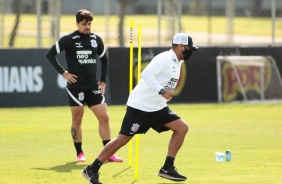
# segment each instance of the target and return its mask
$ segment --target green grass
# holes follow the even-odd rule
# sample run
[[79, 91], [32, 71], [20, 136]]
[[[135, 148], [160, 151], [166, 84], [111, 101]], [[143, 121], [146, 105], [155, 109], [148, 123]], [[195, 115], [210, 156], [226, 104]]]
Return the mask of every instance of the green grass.
[[[272, 25], [271, 18], [258, 18], [236, 17], [234, 19], [234, 35], [261, 36], [271, 38], [272, 32]], [[124, 28], [126, 40], [125, 43], [129, 43], [128, 37], [129, 33], [129, 22], [130, 18], [134, 18], [136, 30], [133, 35], [137, 41], [137, 25], [138, 23], [142, 24], [142, 33], [143, 31], [142, 42], [145, 45], [156, 45], [157, 41], [158, 27], [158, 16], [154, 15], [126, 15], [124, 22]], [[15, 47], [31, 48], [30, 47], [36, 48], [37, 44], [36, 34], [37, 28], [37, 17], [34, 15], [27, 15], [25, 14], [21, 16], [18, 36], [15, 42]], [[110, 16], [108, 30], [106, 30], [106, 19], [104, 15], [95, 15], [92, 24], [92, 31], [102, 36], [104, 41], [108, 45], [118, 45], [118, 24], [119, 20], [117, 16], [115, 15]], [[181, 16], [182, 30], [186, 32], [208, 33], [208, 18], [205, 16], [192, 16], [185, 15]], [[42, 21], [42, 47], [49, 47], [57, 41], [50, 39], [50, 17], [43, 16]], [[63, 15], [60, 20], [61, 26], [60, 25], [61, 36], [78, 29], [75, 25], [75, 19], [74, 15]], [[211, 30], [212, 34], [226, 34], [226, 18], [214, 16], [211, 19]], [[4, 46], [7, 46], [9, 37], [14, 24], [15, 15], [6, 15], [4, 18]], [[163, 19], [161, 22], [161, 43], [170, 43], [171, 38], [166, 37], [164, 35], [168, 34], [168, 22]], [[282, 38], [282, 21], [277, 21], [275, 32], [277, 38]], [[106, 31], [109, 31], [110, 37], [107, 41], [104, 35]]]
[[[189, 124], [190, 130], [176, 160], [177, 170], [188, 177], [187, 184], [242, 184], [275, 184], [282, 183], [282, 177], [281, 173], [282, 167], [282, 104], [176, 104], [169, 106]], [[87, 183], [80, 173], [82, 169], [92, 162], [102, 148], [102, 144], [98, 134], [97, 121], [92, 113], [86, 108], [83, 124], [83, 148], [87, 158], [86, 163], [75, 163], [75, 151], [70, 133], [70, 125], [71, 119], [69, 107], [43, 107], [39, 108], [0, 108], [0, 155], [1, 159], [0, 170], [0, 184], [7, 184], [21, 183], [26, 184], [60, 184], [64, 183], [73, 184]], [[159, 134], [151, 130], [146, 134], [140, 136], [139, 169], [139, 179], [134, 182], [134, 163], [132, 168], [128, 168], [128, 145], [120, 149], [117, 154], [126, 160], [122, 163], [106, 163], [101, 169], [101, 182], [111, 184], [130, 184], [134, 183], [147, 184], [166, 184], [175, 183], [158, 177], [157, 173], [164, 161], [171, 132]], [[117, 135], [125, 110], [125, 106], [109, 106], [109, 111], [113, 138]], [[223, 151], [229, 148], [232, 152], [232, 161], [219, 163], [215, 161], [215, 151]], [[133, 138], [133, 149], [135, 144]]]

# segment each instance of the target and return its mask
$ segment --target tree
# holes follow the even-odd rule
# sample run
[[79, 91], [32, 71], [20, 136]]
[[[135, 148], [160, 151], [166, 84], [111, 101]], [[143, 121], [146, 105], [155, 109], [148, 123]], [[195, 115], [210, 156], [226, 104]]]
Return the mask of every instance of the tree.
[[129, 4], [133, 2], [135, 2], [138, 0], [117, 0], [118, 4], [119, 4], [118, 15], [119, 17], [118, 32], [119, 45], [123, 47], [124, 47], [125, 43], [124, 45], [124, 29], [123, 31], [124, 23], [124, 18], [126, 13], [126, 9], [128, 5]]
[[14, 0], [13, 7], [14, 5], [13, 9], [15, 14], [16, 14], [16, 18], [15, 21], [14, 26], [11, 33], [9, 42], [9, 46], [12, 47], [14, 46], [15, 39], [17, 34], [18, 27], [20, 22], [21, 10], [22, 5], [21, 0]]
[[256, 16], [262, 16], [263, 14], [263, 4], [262, 0], [254, 0], [253, 3], [253, 15]]

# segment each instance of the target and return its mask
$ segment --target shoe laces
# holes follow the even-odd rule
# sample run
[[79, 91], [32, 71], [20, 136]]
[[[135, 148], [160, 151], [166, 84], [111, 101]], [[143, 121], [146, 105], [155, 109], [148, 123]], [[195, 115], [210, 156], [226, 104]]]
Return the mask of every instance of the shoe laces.
[[[178, 169], [174, 166], [170, 166], [165, 170], [172, 169], [176, 170]], [[163, 167], [162, 166], [162, 168], [163, 168]]]
[[89, 169], [94, 173], [95, 177], [97, 177], [98, 180], [99, 176], [100, 174], [101, 176], [100, 172], [97, 171], [89, 166]]
[[174, 166], [170, 166], [172, 167], [169, 167], [172, 171], [178, 174], [177, 168]]
[[100, 172], [93, 170], [95, 171], [93, 171], [95, 175], [97, 178], [98, 179], [100, 178], [98, 177], [102, 174]]
[[97, 175], [98, 179], [101, 174], [100, 172], [97, 172]]

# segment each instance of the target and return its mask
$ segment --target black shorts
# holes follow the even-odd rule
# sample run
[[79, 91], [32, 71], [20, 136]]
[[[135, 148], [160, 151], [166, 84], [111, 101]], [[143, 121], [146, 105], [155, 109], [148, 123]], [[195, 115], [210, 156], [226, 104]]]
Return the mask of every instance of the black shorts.
[[90, 107], [94, 105], [105, 103], [105, 98], [103, 94], [102, 94], [100, 90], [88, 90], [74, 89], [70, 89], [66, 88], [68, 94], [70, 106], [84, 106], [84, 104], [87, 104], [89, 108]]
[[128, 106], [122, 124], [119, 134], [127, 135], [128, 136], [132, 136], [135, 134], [140, 134], [144, 133], [144, 134], [151, 128], [160, 133], [168, 130], [170, 130], [163, 125], [176, 120], [181, 118], [167, 107], [164, 108], [158, 111], [152, 112], [145, 112]]

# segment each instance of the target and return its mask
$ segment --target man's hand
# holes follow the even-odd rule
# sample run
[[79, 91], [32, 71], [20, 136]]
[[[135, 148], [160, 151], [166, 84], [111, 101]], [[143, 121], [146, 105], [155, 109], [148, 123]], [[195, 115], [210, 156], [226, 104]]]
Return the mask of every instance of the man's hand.
[[97, 88], [102, 92], [100, 93], [105, 94], [106, 90], [106, 83], [100, 81], [99, 83], [99, 87]]
[[166, 91], [162, 94], [162, 98], [163, 97], [167, 99], [167, 103], [168, 102], [172, 99], [173, 95], [173, 92], [169, 90], [164, 90]]
[[65, 71], [62, 75], [68, 82], [69, 84], [77, 82], [76, 78], [77, 78], [79, 77], [75, 75], [70, 73], [67, 71]]

